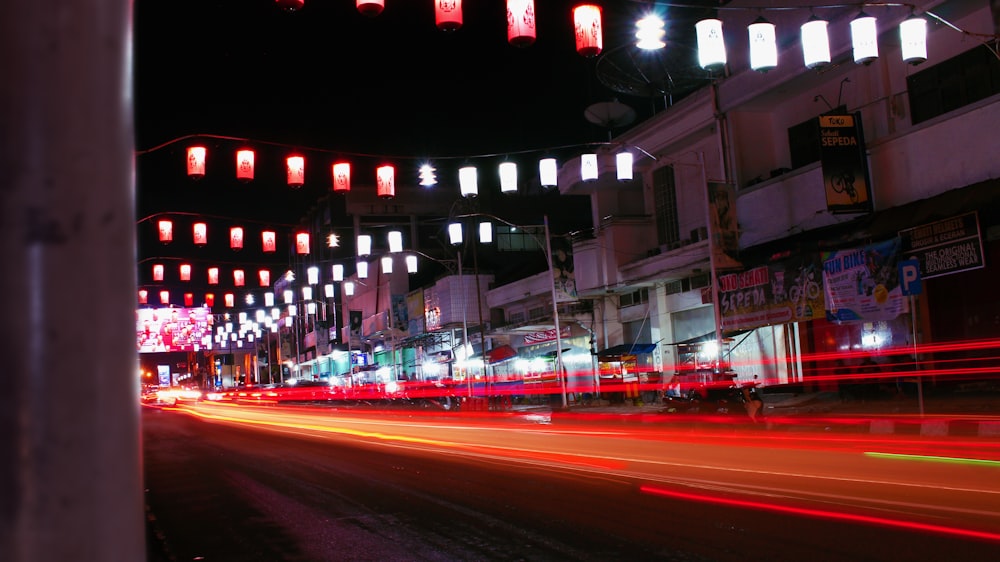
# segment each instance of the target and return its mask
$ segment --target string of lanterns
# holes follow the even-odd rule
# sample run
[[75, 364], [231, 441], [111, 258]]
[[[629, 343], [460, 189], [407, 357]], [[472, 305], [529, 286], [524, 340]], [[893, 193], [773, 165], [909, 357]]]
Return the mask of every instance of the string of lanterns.
[[[808, 10], [859, 7], [859, 15], [850, 23], [854, 61], [866, 65], [878, 57], [876, 18], [864, 12], [863, 7], [907, 8], [912, 14], [899, 25], [903, 61], [910, 64], [919, 64], [927, 59], [926, 41], [927, 19], [915, 14], [916, 6], [912, 4], [889, 2], [870, 2], [851, 5], [844, 4], [800, 7]], [[573, 27], [577, 54], [586, 57], [595, 57], [603, 51], [603, 27], [601, 6], [591, 3], [582, 3], [572, 8]], [[776, 26], [761, 15], [747, 27], [751, 69], [764, 72], [777, 67]], [[699, 63], [706, 71], [721, 68], [727, 62], [722, 20], [715, 18], [707, 18], [695, 23]], [[528, 47], [534, 44], [537, 36], [534, 0], [506, 0], [507, 33], [508, 43], [516, 47]], [[804, 63], [807, 68], [815, 68], [831, 63], [827, 22], [813, 14], [799, 27]], [[649, 51], [666, 47], [664, 22], [659, 16], [651, 13], [636, 21], [636, 47]], [[450, 33], [463, 26], [462, 0], [433, 0], [436, 27]], [[373, 17], [383, 13], [385, 0], [356, 0], [356, 7], [362, 15]], [[739, 10], [746, 11], [787, 10], [793, 7], [738, 7], [716, 6], [716, 10]], [[279, 7], [291, 11], [297, 11], [304, 6], [305, 0], [275, 0]], [[658, 6], [703, 9], [706, 7], [666, 2], [655, 2]], [[925, 14], [954, 28], [959, 29], [931, 11]], [[982, 35], [995, 39], [995, 35]]]
[[[330, 165], [331, 192], [345, 194], [352, 189], [352, 162], [339, 160]], [[377, 196], [383, 198], [393, 198], [395, 194], [396, 165], [382, 164], [375, 169], [375, 181]], [[202, 179], [206, 173], [207, 148], [203, 145], [194, 145], [187, 148], [187, 175], [193, 179]], [[293, 154], [286, 157], [285, 162], [287, 185], [292, 189], [302, 187], [305, 182], [305, 157], [299, 154]], [[249, 147], [236, 150], [236, 178], [243, 182], [253, 181], [255, 169], [255, 151]], [[498, 165], [501, 193], [509, 193], [518, 191], [518, 168], [516, 162], [504, 161]], [[478, 167], [469, 165], [459, 169], [459, 183], [462, 196], [475, 196], [479, 194]], [[558, 187], [558, 162], [553, 156], [539, 159], [539, 179], [542, 187]], [[634, 155], [626, 148], [615, 154], [616, 176], [621, 181], [631, 181], [634, 177], [633, 173]], [[581, 180], [586, 181], [597, 180], [599, 171], [599, 156], [595, 151], [581, 154]], [[436, 169], [425, 163], [418, 172], [420, 186], [432, 186], [437, 184]], [[196, 232], [195, 244], [204, 243]], [[605, 145], [614, 143], [599, 142], [589, 145]]]

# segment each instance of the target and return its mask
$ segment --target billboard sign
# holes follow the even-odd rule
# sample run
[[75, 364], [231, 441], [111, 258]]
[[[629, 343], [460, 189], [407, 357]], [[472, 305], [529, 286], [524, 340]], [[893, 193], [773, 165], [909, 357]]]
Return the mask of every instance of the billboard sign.
[[150, 353], [183, 351], [187, 352], [196, 351], [196, 346], [201, 346], [205, 336], [211, 337], [213, 318], [209, 308], [205, 307], [195, 308], [150, 308], [136, 310], [137, 350], [141, 353]]
[[984, 267], [983, 248], [977, 213], [971, 212], [966, 214], [904, 230], [899, 233], [902, 242], [901, 251], [903, 255], [918, 260], [920, 265], [920, 278], [926, 279]]

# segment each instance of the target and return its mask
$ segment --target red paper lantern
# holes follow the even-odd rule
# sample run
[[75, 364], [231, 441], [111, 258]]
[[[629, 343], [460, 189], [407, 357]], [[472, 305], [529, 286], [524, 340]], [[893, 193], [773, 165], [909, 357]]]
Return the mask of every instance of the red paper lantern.
[[206, 148], [203, 146], [193, 146], [188, 148], [187, 153], [187, 175], [193, 179], [199, 179], [203, 178], [205, 174]]
[[296, 11], [302, 8], [304, 4], [304, 0], [275, 0], [279, 7], [288, 11]]
[[243, 243], [244, 233], [242, 227], [234, 226], [236, 227], [231, 227], [230, 234], [230, 241], [231, 249], [235, 250], [239, 250], [243, 248]]
[[304, 232], [300, 232], [296, 234], [296, 253], [302, 255], [310, 253], [310, 244], [309, 233]]
[[211, 307], [209, 308], [214, 307], [215, 301], [215, 295], [212, 293], [207, 293], [205, 296], [205, 302], [206, 306]]
[[357, 0], [356, 5], [359, 12], [366, 16], [373, 17], [378, 15], [384, 10], [384, 0]]
[[250, 149], [242, 149], [237, 152], [236, 158], [237, 174], [237, 180], [248, 182], [254, 180], [254, 151]]
[[332, 165], [332, 176], [333, 182], [332, 190], [336, 193], [345, 193], [349, 192], [351, 187], [350, 180], [351, 168], [350, 163], [344, 162], [339, 162]]
[[234, 281], [234, 286], [241, 287], [245, 285], [245, 274], [244, 270], [240, 269], [236, 269], [233, 271]]
[[164, 266], [161, 264], [154, 264], [152, 267], [152, 272], [153, 280], [157, 282], [162, 282], [164, 277]]
[[394, 186], [394, 167], [390, 165], [384, 165], [377, 168], [377, 196], [384, 198], [393, 198], [395, 193]]
[[436, 24], [438, 28], [444, 31], [454, 31], [462, 27], [463, 22], [462, 13], [462, 4], [461, 0], [435, 0], [435, 12]]
[[599, 6], [588, 4], [583, 4], [574, 8], [574, 18], [576, 49], [579, 54], [585, 57], [592, 57], [598, 55], [603, 49], [601, 10]]
[[138, 292], [138, 300], [139, 304], [147, 304], [148, 302], [148, 291], [144, 289], [140, 289]]
[[235, 306], [235, 295], [232, 293], [224, 293], [224, 302], [226, 307], [231, 308]]
[[208, 270], [208, 283], [212, 285], [217, 285], [219, 282], [219, 267], [210, 267]]
[[286, 161], [287, 165], [287, 182], [290, 187], [295, 188], [301, 187], [304, 183], [304, 158], [301, 156], [289, 156]]
[[534, 0], [507, 0], [507, 10], [508, 40], [510, 44], [516, 47], [527, 47], [534, 43], [536, 36], [536, 27], [534, 5]]
[[269, 270], [261, 269], [258, 273], [259, 279], [259, 283], [261, 287], [270, 287], [270, 274]]
[[190, 281], [191, 277], [191, 264], [180, 264], [180, 281]]
[[193, 236], [195, 245], [203, 245], [207, 244], [207, 227], [206, 223], [202, 222], [198, 222], [193, 224]]
[[266, 230], [262, 232], [262, 244], [263, 252], [276, 252], [276, 233], [273, 231]]
[[158, 223], [159, 238], [160, 242], [166, 243], [172, 241], [173, 224], [171, 220], [160, 220]]
[[194, 300], [193, 299], [193, 293], [184, 293], [184, 306], [187, 307], [193, 307]]
[[169, 291], [165, 290], [161, 290], [160, 292], [160, 296], [161, 304], [162, 304], [166, 305], [170, 303], [170, 300]]

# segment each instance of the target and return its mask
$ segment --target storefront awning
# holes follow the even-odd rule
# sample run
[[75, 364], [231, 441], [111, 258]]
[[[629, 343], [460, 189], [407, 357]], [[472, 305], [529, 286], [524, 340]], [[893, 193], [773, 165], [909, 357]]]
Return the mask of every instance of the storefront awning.
[[486, 352], [484, 358], [485, 362], [491, 365], [503, 362], [518, 356], [517, 351], [512, 347], [508, 345], [502, 345]]
[[656, 344], [640, 344], [623, 344], [617, 345], [599, 352], [598, 355], [599, 358], [614, 357], [625, 355], [644, 354], [650, 353], [656, 348]]

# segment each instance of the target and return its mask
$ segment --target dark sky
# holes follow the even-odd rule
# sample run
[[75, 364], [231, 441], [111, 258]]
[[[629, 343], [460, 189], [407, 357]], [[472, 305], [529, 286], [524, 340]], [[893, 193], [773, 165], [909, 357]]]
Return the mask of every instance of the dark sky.
[[[397, 168], [397, 183], [416, 183], [415, 170], [420, 159], [435, 158], [443, 176], [448, 161], [455, 167], [467, 162], [492, 168], [508, 154], [534, 163], [547, 149], [608, 140], [608, 130], [585, 120], [584, 111], [589, 105], [618, 98], [636, 111], [639, 121], [650, 116], [658, 100], [644, 91], [631, 95], [607, 88], [598, 76], [599, 60], [576, 54], [572, 26], [572, 9], [580, 0], [536, 0], [537, 41], [527, 48], [516, 48], [507, 43], [505, 0], [466, 0], [462, 29], [448, 33], [435, 28], [432, 0], [386, 0], [386, 10], [374, 19], [360, 14], [351, 0], [308, 0], [298, 12], [281, 11], [274, 0], [141, 0], [134, 5], [134, 72], [139, 218], [161, 212], [185, 212], [285, 224], [295, 223], [329, 190], [328, 163], [337, 155], [349, 156], [356, 166], [355, 176], [374, 175], [374, 162], [385, 159], [410, 166]], [[196, 183], [184, 176], [184, 152], [190, 142], [171, 142], [189, 135], [247, 138], [257, 151], [257, 179], [249, 185], [234, 181], [234, 154], [240, 141], [209, 139], [209, 176]], [[649, 3], [630, 0], [603, 0], [605, 53], [617, 52], [616, 68], [634, 54], [634, 21], [649, 9]], [[294, 149], [306, 155], [306, 187], [291, 191], [284, 183], [284, 156]], [[694, 54], [675, 47], [682, 33], [693, 33], [693, 24], [673, 22], [666, 32], [674, 47], [659, 56], [694, 58]], [[681, 12], [660, 6], [664, 19]], [[574, 147], [566, 157], [582, 151]]]

